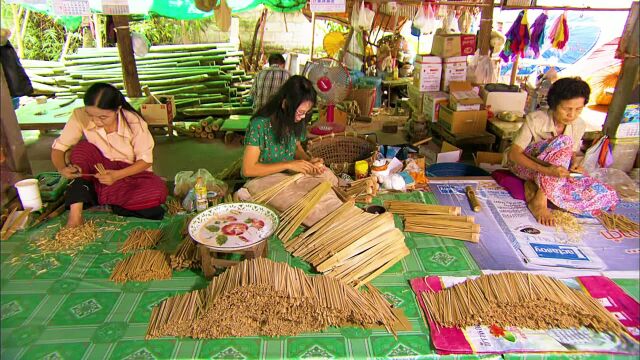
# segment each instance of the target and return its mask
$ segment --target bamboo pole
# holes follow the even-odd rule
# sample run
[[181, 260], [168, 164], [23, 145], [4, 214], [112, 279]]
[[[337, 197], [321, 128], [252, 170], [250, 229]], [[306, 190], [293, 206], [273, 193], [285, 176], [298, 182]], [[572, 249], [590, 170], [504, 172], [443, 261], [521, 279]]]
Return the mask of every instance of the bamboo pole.
[[520, 55], [518, 54], [516, 54], [515, 60], [514, 60], [511, 73], [510, 80], [510, 85], [514, 85], [516, 80], [518, 70]]
[[135, 58], [133, 54], [133, 50], [129, 28], [129, 19], [127, 15], [116, 15], [112, 17], [116, 28], [117, 45], [122, 67], [124, 82], [128, 97], [141, 97], [142, 95], [140, 84], [137, 71]]
[[103, 48], [103, 40], [102, 25], [99, 16], [99, 14], [95, 13], [93, 15], [92, 13], [92, 18], [94, 26], [95, 34], [95, 47], [99, 49]]
[[311, 41], [310, 56], [310, 60], [313, 60], [314, 51], [315, 37], [316, 17], [316, 16], [315, 12], [312, 12], [312, 26]]

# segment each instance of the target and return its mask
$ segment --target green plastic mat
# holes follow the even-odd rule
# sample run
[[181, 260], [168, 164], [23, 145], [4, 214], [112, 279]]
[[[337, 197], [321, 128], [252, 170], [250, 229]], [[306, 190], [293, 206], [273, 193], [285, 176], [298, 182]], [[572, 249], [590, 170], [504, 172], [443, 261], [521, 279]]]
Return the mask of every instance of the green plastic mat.
[[[146, 341], [144, 337], [152, 307], [167, 297], [205, 287], [207, 282], [199, 271], [175, 272], [171, 280], [114, 284], [108, 278], [117, 261], [124, 257], [116, 250], [130, 230], [139, 227], [156, 228], [170, 225], [177, 233], [182, 217], [166, 217], [163, 222], [121, 217], [104, 213], [87, 213], [88, 217], [100, 222], [101, 226], [106, 227], [100, 239], [73, 255], [39, 256], [30, 245], [46, 232], [50, 232], [66, 221], [66, 214], [29, 231], [20, 231], [8, 240], [0, 243], [1, 277], [0, 281], [2, 346], [0, 354], [1, 359], [213, 359], [350, 358], [402, 358], [429, 359], [438, 357], [431, 346], [429, 333], [407, 280], [415, 277], [435, 274], [460, 276], [478, 274], [478, 268], [461, 241], [408, 234], [406, 241], [412, 253], [373, 281], [389, 301], [404, 311], [413, 329], [399, 333], [397, 338], [383, 330], [354, 328], [332, 328], [324, 332], [277, 338], [255, 337], [200, 340], [185, 338], [165, 338]], [[278, 239], [270, 239], [268, 257], [310, 271], [309, 265], [287, 253]], [[390, 198], [435, 203], [433, 196], [428, 193], [383, 195], [377, 202]], [[159, 245], [164, 251], [171, 251], [179, 243], [177, 234], [171, 242]], [[626, 284], [637, 289], [638, 281]], [[481, 357], [469, 355], [460, 358], [475, 359]], [[487, 356], [496, 360], [500, 356]]]

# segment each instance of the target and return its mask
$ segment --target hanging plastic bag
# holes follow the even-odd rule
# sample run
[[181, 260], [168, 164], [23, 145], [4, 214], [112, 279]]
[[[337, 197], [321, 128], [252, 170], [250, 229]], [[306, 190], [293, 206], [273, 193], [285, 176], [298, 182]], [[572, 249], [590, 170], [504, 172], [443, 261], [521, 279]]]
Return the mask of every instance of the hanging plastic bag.
[[419, 29], [422, 33], [425, 29], [427, 24], [427, 18], [423, 6], [419, 6], [413, 21], [412, 27]]
[[356, 2], [354, 2], [353, 5], [351, 13], [350, 23], [351, 25], [354, 29], [358, 29], [359, 27], [359, 13], [360, 5]]
[[458, 23], [456, 18], [455, 16], [455, 12], [453, 9], [450, 11], [448, 11], [446, 16], [443, 21], [443, 29], [445, 34], [452, 34], [459, 33], [460, 31], [458, 27]]
[[423, 29], [423, 34], [433, 34], [437, 28], [437, 21], [435, 12], [431, 4], [427, 3], [426, 6], [427, 8], [425, 13], [426, 21], [425, 25]]
[[145, 35], [141, 34], [137, 32], [132, 32], [131, 35], [132, 47], [135, 55], [143, 57], [148, 54], [151, 46], [150, 42]]
[[174, 180], [174, 195], [178, 197], [184, 197], [194, 186], [198, 177], [202, 177], [207, 187], [207, 191], [214, 191], [219, 197], [226, 195], [228, 188], [226, 183], [213, 177], [209, 171], [201, 168], [194, 173], [193, 171], [181, 171], [176, 174]]
[[604, 136], [601, 138], [585, 152], [585, 156], [582, 165], [585, 170], [589, 175], [599, 168], [608, 167], [613, 163], [613, 157], [609, 138], [606, 136]]
[[375, 12], [373, 10], [366, 6], [364, 2], [361, 3], [358, 15], [358, 27], [362, 30], [370, 31], [375, 16]]
[[478, 55], [478, 50], [475, 55], [471, 59], [468, 68], [468, 79], [474, 83], [479, 84], [484, 84], [496, 82], [496, 78], [495, 69], [492, 62], [490, 57], [487, 55]]

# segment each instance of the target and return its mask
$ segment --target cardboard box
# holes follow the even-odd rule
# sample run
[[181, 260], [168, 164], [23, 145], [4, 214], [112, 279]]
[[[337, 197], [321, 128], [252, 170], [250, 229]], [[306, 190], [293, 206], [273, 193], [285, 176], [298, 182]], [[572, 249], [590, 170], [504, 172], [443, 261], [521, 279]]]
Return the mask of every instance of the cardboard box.
[[469, 34], [438, 34], [434, 36], [431, 54], [445, 58], [459, 56], [464, 56], [473, 55], [476, 49], [476, 36]]
[[422, 109], [427, 117], [427, 119], [433, 122], [438, 122], [438, 117], [439, 111], [441, 106], [445, 106], [449, 104], [449, 94], [442, 92], [427, 92], [424, 97]]
[[459, 111], [475, 111], [480, 110], [484, 102], [477, 93], [473, 91], [473, 87], [470, 82], [465, 81], [461, 82], [454, 81], [449, 84], [450, 88], [450, 102], [449, 106], [452, 110]]
[[475, 165], [490, 173], [495, 170], [503, 168], [502, 164], [504, 155], [503, 153], [478, 151], [474, 156]]
[[143, 117], [149, 125], [168, 125], [176, 115], [176, 109], [174, 95], [156, 95], [155, 98], [163, 102], [163, 99], [167, 99], [165, 103], [157, 103], [154, 98], [148, 97], [142, 105], [140, 110]]
[[490, 110], [495, 113], [503, 111], [508, 111], [516, 113], [521, 116], [523, 115], [526, 104], [527, 96], [527, 92], [488, 92], [483, 87], [479, 93], [485, 104], [485, 108]]
[[440, 86], [442, 71], [442, 61], [440, 57], [425, 55], [417, 55], [414, 64], [414, 80], [413, 84], [417, 87], [418, 91], [424, 92], [427, 91], [440, 91]]
[[446, 106], [441, 106], [439, 113], [439, 123], [448, 131], [453, 134], [463, 134], [484, 132], [486, 127], [487, 119], [487, 110], [467, 111], [455, 111]]
[[466, 81], [467, 73], [467, 56], [459, 56], [444, 59], [443, 58], [442, 81], [441, 88], [445, 91], [449, 91], [449, 83], [452, 81]]
[[425, 161], [427, 165], [431, 165], [436, 163], [453, 162], [458, 162], [461, 158], [462, 150], [451, 144], [443, 140], [441, 147], [439, 147], [433, 143], [429, 143], [425, 145], [420, 146], [419, 150], [419, 154], [425, 156]]

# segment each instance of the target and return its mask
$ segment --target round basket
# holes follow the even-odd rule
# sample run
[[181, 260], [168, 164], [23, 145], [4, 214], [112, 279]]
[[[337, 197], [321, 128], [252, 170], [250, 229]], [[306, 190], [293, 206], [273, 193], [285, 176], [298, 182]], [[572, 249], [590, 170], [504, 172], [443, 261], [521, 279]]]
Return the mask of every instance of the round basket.
[[377, 142], [368, 135], [359, 135], [355, 133], [345, 133], [333, 134], [318, 137], [308, 141], [307, 146], [308, 153], [313, 157], [318, 157], [323, 159], [325, 164], [336, 174], [347, 173], [353, 176], [355, 161], [366, 160], [370, 167], [378, 148]]

